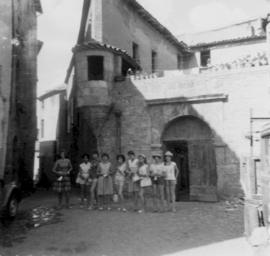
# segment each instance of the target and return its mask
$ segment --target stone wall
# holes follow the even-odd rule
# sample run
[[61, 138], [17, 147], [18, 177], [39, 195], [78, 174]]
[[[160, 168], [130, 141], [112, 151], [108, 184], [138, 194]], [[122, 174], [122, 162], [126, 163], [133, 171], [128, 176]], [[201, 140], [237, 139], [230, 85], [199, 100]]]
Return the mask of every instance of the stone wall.
[[0, 28], [0, 179], [2, 179], [4, 174], [4, 167], [5, 163], [7, 138], [8, 124], [9, 102], [10, 95], [11, 71], [12, 49], [11, 51], [12, 46], [11, 41], [12, 34], [11, 25], [11, 1], [1, 1], [0, 4], [1, 13]]
[[16, 42], [13, 49], [14, 58], [13, 67], [13, 80], [11, 84], [12, 92], [10, 99], [10, 104], [11, 106], [9, 120], [9, 129], [7, 147], [6, 172], [6, 180], [12, 180], [18, 177], [25, 187], [29, 189], [33, 176], [34, 161], [35, 143], [37, 135], [36, 120], [36, 95], [37, 73], [37, 58], [38, 52], [37, 29], [37, 16], [34, 1], [30, 0], [21, 0], [19, 1], [14, 1], [14, 8], [15, 12], [14, 21], [14, 28], [16, 32]]
[[[268, 68], [263, 68], [257, 69], [253, 69], [222, 73], [181, 76], [168, 79], [166, 84], [166, 77], [159, 83], [160, 78], [136, 80], [127, 80], [124, 82], [115, 84], [113, 92], [113, 101], [122, 112], [122, 152], [126, 153], [130, 149], [134, 150], [138, 153], [144, 153], [148, 156], [152, 155], [150, 151], [162, 146], [162, 134], [168, 122], [180, 116], [192, 115], [199, 118], [208, 124], [213, 133], [213, 142], [215, 147], [218, 181], [218, 191], [220, 197], [225, 197], [238, 195], [242, 194], [240, 175], [240, 166], [244, 166], [246, 159], [250, 153], [250, 142], [247, 138], [250, 128], [250, 110], [252, 107], [254, 116], [270, 116], [269, 87], [270, 78]], [[177, 84], [179, 94], [183, 96], [174, 102], [166, 103], [166, 100], [172, 99], [169, 92], [171, 88], [176, 89], [173, 85], [173, 82]], [[166, 92], [168, 97], [164, 99], [159, 103], [151, 104], [149, 99], [151, 94], [152, 98], [156, 95], [162, 95], [162, 92]], [[214, 98], [202, 100], [199, 96], [196, 101], [196, 96], [205, 95], [210, 95], [221, 93], [228, 96], [225, 98]], [[107, 143], [111, 142], [112, 134], [108, 134], [108, 137], [104, 132], [103, 136]], [[258, 124], [254, 124], [257, 130], [263, 125], [263, 121]], [[194, 98], [189, 102], [190, 97]], [[146, 86], [149, 91], [145, 90]]]

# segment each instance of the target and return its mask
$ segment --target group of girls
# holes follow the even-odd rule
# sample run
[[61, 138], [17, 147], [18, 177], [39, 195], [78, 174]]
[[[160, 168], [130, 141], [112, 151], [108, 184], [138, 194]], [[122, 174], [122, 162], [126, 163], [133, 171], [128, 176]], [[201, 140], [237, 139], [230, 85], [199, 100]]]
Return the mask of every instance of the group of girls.
[[148, 165], [146, 155], [140, 154], [137, 158], [133, 151], [129, 151], [127, 161], [124, 155], [117, 155], [117, 163], [115, 167], [111, 164], [109, 154], [103, 153], [100, 160], [98, 153], [93, 154], [91, 162], [88, 154], [83, 154], [83, 161], [80, 165], [78, 175], [76, 181], [81, 186], [81, 207], [88, 207], [88, 209], [96, 208], [100, 210], [111, 210], [111, 201], [118, 201], [118, 210], [126, 212], [124, 192], [125, 187], [134, 205], [134, 210], [141, 213], [146, 210], [148, 199], [152, 198], [154, 206], [154, 211], [158, 211], [162, 212], [167, 210], [176, 211], [175, 204], [175, 190], [176, 182], [179, 171], [176, 165], [172, 160], [173, 154], [169, 151], [164, 154], [164, 162], [162, 154], [154, 154], [152, 163]]

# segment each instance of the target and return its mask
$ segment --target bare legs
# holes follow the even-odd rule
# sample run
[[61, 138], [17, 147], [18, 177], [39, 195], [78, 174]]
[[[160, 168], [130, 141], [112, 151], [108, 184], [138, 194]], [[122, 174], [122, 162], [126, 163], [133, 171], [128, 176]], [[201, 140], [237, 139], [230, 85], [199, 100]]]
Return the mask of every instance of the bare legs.
[[154, 211], [158, 211], [162, 212], [164, 211], [166, 206], [165, 195], [164, 189], [165, 189], [163, 184], [153, 184], [153, 195]]
[[65, 191], [57, 193], [58, 197], [58, 208], [61, 209], [62, 207], [62, 203], [63, 197], [65, 198], [65, 202], [66, 208], [70, 208], [70, 198], [69, 191]]
[[119, 210], [127, 211], [126, 210], [124, 204], [124, 198], [123, 193], [124, 181], [118, 181], [116, 185], [117, 192], [119, 199], [119, 203], [120, 205]]
[[93, 179], [92, 184], [90, 189], [91, 199], [91, 207], [93, 207], [95, 205], [96, 197], [97, 179]]
[[176, 182], [174, 181], [169, 180], [167, 181], [166, 182], [166, 190], [167, 202], [173, 212], [176, 212], [175, 201], [175, 190]]

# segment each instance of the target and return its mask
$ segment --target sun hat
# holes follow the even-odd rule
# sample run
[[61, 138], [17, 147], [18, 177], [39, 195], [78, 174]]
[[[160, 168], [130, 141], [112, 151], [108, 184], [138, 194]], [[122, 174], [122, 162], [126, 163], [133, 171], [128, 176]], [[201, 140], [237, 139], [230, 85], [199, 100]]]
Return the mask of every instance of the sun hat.
[[138, 157], [142, 157], [142, 158], [146, 159], [146, 156], [143, 154], [139, 154]]
[[168, 151], [163, 155], [173, 157], [173, 153], [172, 153], [169, 151]]
[[162, 155], [163, 154], [159, 153], [156, 152], [152, 154], [153, 159], [154, 158], [157, 157], [162, 158]]

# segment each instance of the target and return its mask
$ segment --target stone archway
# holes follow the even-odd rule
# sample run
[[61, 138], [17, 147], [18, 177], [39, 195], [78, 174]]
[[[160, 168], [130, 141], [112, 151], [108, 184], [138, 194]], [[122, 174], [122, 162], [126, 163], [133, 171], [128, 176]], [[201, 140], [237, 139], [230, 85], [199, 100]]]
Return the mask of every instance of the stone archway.
[[181, 170], [181, 174], [177, 183], [176, 196], [178, 200], [182, 199], [183, 193], [188, 194], [188, 200], [207, 201], [217, 201], [217, 181], [216, 162], [215, 151], [212, 139], [212, 132], [210, 127], [202, 120], [193, 116], [182, 116], [170, 121], [165, 127], [162, 138], [162, 142], [165, 150], [171, 150], [174, 154], [174, 160]]

